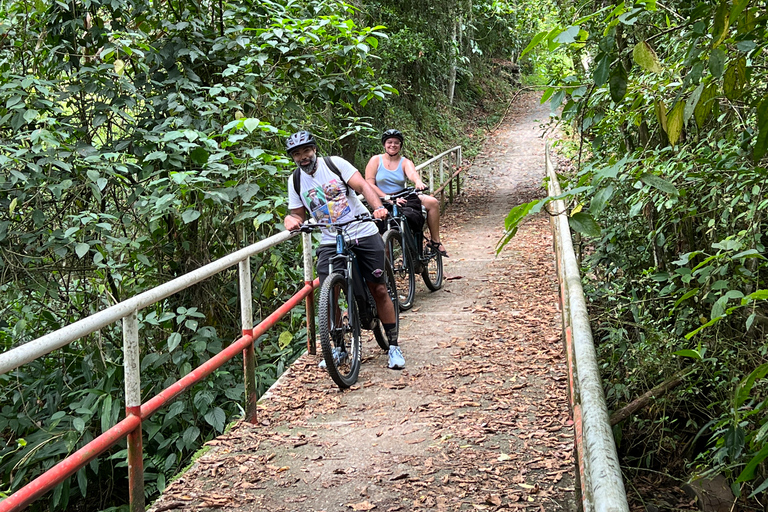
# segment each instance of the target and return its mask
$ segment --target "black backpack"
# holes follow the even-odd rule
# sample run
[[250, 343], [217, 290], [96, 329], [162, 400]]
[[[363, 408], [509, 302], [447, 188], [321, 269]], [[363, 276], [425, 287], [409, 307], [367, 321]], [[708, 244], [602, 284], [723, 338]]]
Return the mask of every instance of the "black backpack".
[[[339, 177], [344, 184], [346, 188], [346, 192], [348, 195], [349, 188], [346, 182], [342, 176], [341, 172], [332, 161], [332, 157], [328, 156], [322, 158], [329, 169], [331, 171]], [[300, 177], [301, 169], [297, 167], [292, 174], [293, 186], [296, 193], [300, 195]]]

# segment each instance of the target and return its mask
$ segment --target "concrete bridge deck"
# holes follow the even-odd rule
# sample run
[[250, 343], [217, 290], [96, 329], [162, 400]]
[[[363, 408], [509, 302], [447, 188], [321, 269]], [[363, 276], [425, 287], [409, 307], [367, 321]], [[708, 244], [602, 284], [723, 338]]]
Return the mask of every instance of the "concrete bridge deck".
[[210, 449], [148, 509], [152, 512], [171, 510], [319, 511], [480, 510], [517, 509], [550, 511], [575, 510], [573, 437], [566, 390], [567, 377], [560, 334], [560, 316], [549, 219], [544, 215], [526, 221], [515, 238], [497, 258], [493, 250], [503, 231], [503, 220], [511, 207], [543, 194], [540, 185], [544, 175], [544, 141], [540, 136], [549, 111], [533, 94], [519, 98], [467, 173], [466, 193], [443, 217], [444, 240], [451, 257], [445, 260], [446, 281], [442, 290], [431, 294], [419, 280], [414, 309], [401, 315], [401, 343], [408, 364], [403, 372], [386, 369], [387, 357], [366, 332], [363, 363], [358, 383], [350, 390], [341, 393], [324, 371], [316, 368], [321, 356], [303, 355], [261, 400], [257, 424], [243, 422], [209, 444]]

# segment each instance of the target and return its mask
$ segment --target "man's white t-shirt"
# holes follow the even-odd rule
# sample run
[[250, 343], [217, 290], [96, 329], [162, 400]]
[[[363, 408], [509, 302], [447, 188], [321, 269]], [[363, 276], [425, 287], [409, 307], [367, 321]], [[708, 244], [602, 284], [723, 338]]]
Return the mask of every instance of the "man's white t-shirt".
[[[300, 170], [300, 193], [294, 189], [293, 179], [289, 179], [288, 184], [289, 209], [306, 208], [318, 223], [340, 223], [348, 221], [359, 215], [364, 215], [369, 213], [357, 196], [354, 190], [345, 184], [357, 171], [354, 166], [344, 159], [336, 156], [331, 157], [338, 170], [341, 172], [344, 182], [326, 166], [324, 159], [318, 156], [316, 172], [311, 176]], [[361, 238], [378, 234], [378, 229], [373, 222], [360, 222], [347, 227], [345, 231], [350, 239]], [[335, 234], [327, 228], [321, 228], [321, 245], [335, 245]]]

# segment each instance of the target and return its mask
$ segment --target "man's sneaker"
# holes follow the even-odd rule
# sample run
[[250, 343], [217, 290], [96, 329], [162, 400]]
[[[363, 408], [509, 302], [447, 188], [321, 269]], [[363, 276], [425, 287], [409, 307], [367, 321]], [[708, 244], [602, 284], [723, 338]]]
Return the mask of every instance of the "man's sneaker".
[[405, 361], [401, 350], [399, 346], [389, 346], [389, 363], [388, 365], [390, 369], [403, 369], [405, 365]]
[[[335, 365], [338, 366], [344, 362], [345, 362], [348, 356], [347, 352], [342, 352], [341, 347], [334, 347], [332, 350], [333, 357]], [[327, 366], [325, 359], [323, 358], [318, 365], [319, 368], [325, 369]]]

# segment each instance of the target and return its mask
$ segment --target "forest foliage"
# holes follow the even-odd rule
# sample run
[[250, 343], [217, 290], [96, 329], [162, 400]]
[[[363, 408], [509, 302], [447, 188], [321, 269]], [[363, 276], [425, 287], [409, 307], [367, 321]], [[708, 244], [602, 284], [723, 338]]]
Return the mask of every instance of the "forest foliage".
[[[766, 245], [768, 122], [768, 14], [765, 3], [752, 0], [599, 2], [587, 0], [559, 4], [558, 27], [538, 33], [529, 45], [558, 54], [570, 61], [571, 67], [550, 83], [544, 96], [574, 139], [562, 149], [575, 163], [575, 171], [563, 173], [572, 228], [583, 237], [585, 288], [588, 293], [610, 409], [616, 409], [664, 381], [683, 374], [683, 385], [615, 429], [624, 462], [630, 467], [675, 470], [690, 476], [724, 473], [736, 494], [762, 498], [768, 485], [765, 462], [768, 454], [766, 307], [768, 296]], [[513, 235], [522, 216], [543, 209], [546, 199], [522, 205], [509, 212], [506, 241]]]
[[[377, 150], [377, 133], [394, 126], [408, 133], [406, 148], [413, 157], [432, 155], [483, 131], [470, 120], [503, 110], [513, 77], [493, 66], [495, 61], [514, 62], [540, 27], [547, 1], [520, 10], [506, 0], [437, 2], [433, 0], [360, 3], [354, 7], [340, 0], [152, 2], [144, 0], [87, 0], [79, 2], [7, 0], [0, 3], [0, 288], [3, 297], [0, 324], [0, 351], [15, 347], [199, 267], [278, 231], [285, 211], [285, 184], [292, 167], [282, 149], [284, 136], [299, 128], [314, 131], [324, 153], [339, 153], [358, 163]], [[117, 323], [0, 377], [0, 497], [12, 493], [124, 417], [121, 326]], [[236, 277], [233, 269], [140, 312], [142, 397], [146, 400], [218, 352], [240, 332]], [[146, 493], [150, 497], [163, 490], [169, 479], [188, 463], [192, 453], [242, 413], [242, 364], [235, 360], [144, 423]], [[33, 506], [36, 510], [99, 509], [124, 506], [127, 498], [125, 443], [94, 461]], [[304, 282], [296, 243], [287, 243], [251, 259], [256, 320], [266, 317]], [[258, 340], [257, 388], [263, 392], [301, 351], [305, 336], [302, 308], [297, 308], [278, 328]]]

